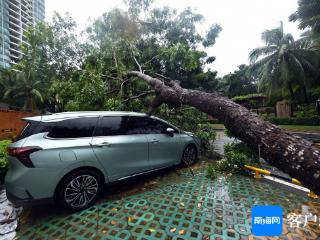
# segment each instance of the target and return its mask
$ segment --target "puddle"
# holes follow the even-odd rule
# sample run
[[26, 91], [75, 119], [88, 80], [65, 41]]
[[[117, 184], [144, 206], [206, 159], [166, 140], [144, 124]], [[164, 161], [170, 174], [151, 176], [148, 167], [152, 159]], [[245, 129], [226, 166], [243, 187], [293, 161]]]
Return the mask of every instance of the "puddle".
[[[124, 182], [108, 187], [98, 203], [93, 207], [78, 213], [70, 214], [64, 212], [51, 206], [40, 206], [23, 210], [17, 238], [26, 239], [158, 239], [254, 239], [251, 233], [251, 209], [253, 205], [281, 205], [285, 217], [288, 213], [305, 214], [312, 213], [320, 216], [320, 201], [311, 201], [304, 195], [287, 191], [256, 179], [242, 176], [220, 176], [213, 180], [206, 178], [207, 162], [201, 162], [193, 166], [195, 177], [193, 178], [188, 169], [174, 168], [168, 169], [155, 174]], [[320, 235], [320, 227], [313, 224], [298, 228], [290, 228], [288, 221], [284, 217], [283, 239], [317, 239]]]
[[224, 130], [216, 130], [216, 138], [215, 140], [210, 142], [211, 146], [212, 145], [215, 152], [222, 156], [224, 155], [224, 145], [228, 143], [231, 143], [237, 140], [234, 138], [230, 138], [227, 136], [226, 135]]

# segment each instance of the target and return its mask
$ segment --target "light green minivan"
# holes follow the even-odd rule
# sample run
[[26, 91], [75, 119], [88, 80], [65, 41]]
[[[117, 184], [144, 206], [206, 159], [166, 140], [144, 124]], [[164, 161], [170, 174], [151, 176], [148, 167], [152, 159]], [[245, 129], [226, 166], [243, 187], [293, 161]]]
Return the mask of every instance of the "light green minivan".
[[178, 164], [182, 161], [191, 164], [196, 161], [199, 151], [200, 140], [191, 133], [183, 131], [165, 121], [155, 117], [150, 117], [145, 114], [129, 112], [109, 112], [69, 112], [25, 118], [27, 124], [18, 139], [8, 147], [9, 169], [5, 178], [5, 183], [8, 199], [17, 205], [23, 205], [38, 202], [53, 200], [65, 208], [74, 211], [80, 210], [92, 205], [97, 199], [105, 183], [113, 182]]

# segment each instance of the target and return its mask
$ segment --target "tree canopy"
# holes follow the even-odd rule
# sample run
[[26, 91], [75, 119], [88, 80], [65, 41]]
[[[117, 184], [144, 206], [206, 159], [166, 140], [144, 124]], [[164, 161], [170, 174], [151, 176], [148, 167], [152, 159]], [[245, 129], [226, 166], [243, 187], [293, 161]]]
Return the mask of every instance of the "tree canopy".
[[299, 40], [295, 41], [292, 35], [284, 33], [283, 24], [281, 23], [280, 27], [262, 32], [262, 39], [266, 45], [252, 50], [249, 55], [251, 66], [251, 71], [256, 72], [259, 80], [261, 88], [264, 88], [270, 96], [276, 94], [280, 95], [284, 98], [296, 99], [296, 95], [300, 92], [306, 102], [308, 101], [307, 96], [307, 85], [312, 83], [313, 79], [318, 75], [318, 63], [319, 57], [317, 51], [309, 47], [308, 43], [304, 40]]

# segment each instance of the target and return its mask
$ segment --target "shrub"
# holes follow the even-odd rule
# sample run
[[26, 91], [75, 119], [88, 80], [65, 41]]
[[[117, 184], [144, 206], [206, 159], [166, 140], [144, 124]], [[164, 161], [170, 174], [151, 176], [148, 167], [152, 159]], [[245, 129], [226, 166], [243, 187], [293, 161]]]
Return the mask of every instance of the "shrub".
[[0, 142], [0, 182], [2, 182], [5, 174], [7, 170], [8, 166], [7, 156], [7, 152], [6, 150], [7, 146], [12, 142], [9, 140], [3, 140], [1, 141]]
[[294, 117], [299, 118], [308, 118], [312, 117], [317, 116], [317, 113], [315, 104], [310, 104], [308, 105], [297, 105], [296, 109], [294, 111]]
[[214, 179], [215, 178], [219, 175], [221, 174], [214, 165], [209, 165], [207, 171], [206, 177]]
[[228, 171], [232, 173], [237, 173], [244, 169], [244, 165], [245, 165], [249, 163], [249, 159], [251, 158], [253, 154], [251, 150], [242, 143], [232, 143], [228, 144], [225, 144], [224, 147], [225, 160], [220, 169], [222, 171]]
[[224, 133], [227, 137], [232, 138], [236, 137], [231, 133], [229, 129], [225, 128]]
[[320, 125], [320, 117], [316, 116], [312, 117], [294, 118], [266, 118], [265, 120], [277, 125]]
[[258, 165], [256, 161], [258, 157], [254, 152], [243, 143], [232, 143], [224, 145], [224, 159], [218, 161], [214, 164], [210, 165], [207, 170], [207, 176], [214, 179], [217, 175], [226, 173], [237, 174], [243, 174], [247, 173], [244, 167], [247, 164], [255, 165], [256, 166]]
[[198, 124], [198, 126], [195, 132], [195, 135], [200, 138], [201, 142], [201, 147], [204, 151], [208, 151], [212, 150], [211, 147], [210, 141], [214, 141], [216, 137], [216, 133], [211, 125], [212, 124]]
[[232, 97], [234, 98], [231, 98], [232, 101], [237, 102], [248, 101], [252, 99], [254, 99], [260, 97], [265, 97], [265, 95], [261, 93], [255, 93], [251, 94], [243, 95]]

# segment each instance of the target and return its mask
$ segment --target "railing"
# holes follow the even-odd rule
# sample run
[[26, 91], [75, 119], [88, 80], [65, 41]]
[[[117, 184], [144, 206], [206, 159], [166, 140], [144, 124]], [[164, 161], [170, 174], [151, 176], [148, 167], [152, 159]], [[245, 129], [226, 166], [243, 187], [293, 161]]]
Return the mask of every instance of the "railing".
[[[271, 171], [263, 169], [261, 169], [257, 167], [246, 165], [245, 164], [245, 168], [246, 168], [254, 172], [255, 173], [254, 177], [258, 179], [262, 178], [262, 175], [266, 175], [281, 179], [282, 180], [286, 180], [284, 181], [290, 182], [296, 185], [303, 186], [302, 183], [298, 180], [294, 178], [290, 178], [282, 176], [279, 175], [271, 172]], [[311, 190], [308, 194], [308, 197], [316, 199], [320, 197], [319, 196], [313, 192]]]

